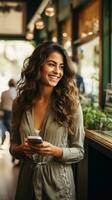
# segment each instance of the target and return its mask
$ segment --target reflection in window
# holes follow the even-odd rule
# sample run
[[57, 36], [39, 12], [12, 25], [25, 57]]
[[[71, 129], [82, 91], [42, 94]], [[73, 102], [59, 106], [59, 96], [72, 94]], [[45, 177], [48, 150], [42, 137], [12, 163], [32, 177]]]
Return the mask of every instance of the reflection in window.
[[20, 78], [21, 68], [23, 67], [23, 63], [24, 59], [30, 55], [33, 51], [34, 50], [34, 46], [29, 42], [25, 41], [7, 41], [1, 40], [0, 45], [0, 84], [0, 97], [2, 91], [7, 89], [8, 88], [8, 84], [7, 84], [10, 78], [13, 78], [17, 80]]
[[99, 37], [96, 37], [96, 38], [90, 41], [85, 44], [79, 46], [78, 49], [78, 54], [79, 66], [80, 70], [79, 70], [84, 80], [85, 86], [85, 92], [87, 97], [93, 99], [94, 97], [94, 101], [97, 102], [98, 102], [99, 88]]

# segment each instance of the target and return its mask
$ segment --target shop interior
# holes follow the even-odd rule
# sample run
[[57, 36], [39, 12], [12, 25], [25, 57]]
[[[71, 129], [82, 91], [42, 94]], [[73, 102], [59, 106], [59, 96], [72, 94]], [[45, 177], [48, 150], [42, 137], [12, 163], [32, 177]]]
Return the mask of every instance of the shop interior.
[[[85, 88], [83, 92], [80, 92], [80, 100], [82, 105], [83, 111], [85, 131], [85, 159], [79, 163], [75, 165], [73, 169], [77, 172], [76, 181], [76, 187], [78, 192], [77, 200], [111, 200], [112, 198], [111, 190], [112, 186], [112, 105], [112, 1], [94, 0], [35, 0], [1, 0], [0, 3], [0, 102], [2, 92], [8, 89], [8, 83], [9, 79], [13, 78], [17, 81], [19, 80], [24, 60], [29, 57], [37, 45], [45, 41], [51, 41], [56, 42], [63, 46], [66, 50], [73, 62], [77, 63], [78, 67], [78, 74], [83, 77], [84, 86]], [[1, 106], [0, 109], [0, 200], [14, 200], [15, 191], [19, 169], [18, 161], [13, 165], [11, 156], [8, 150], [10, 143], [10, 137], [2, 121], [3, 113]], [[48, 10], [50, 6], [52, 9]]]

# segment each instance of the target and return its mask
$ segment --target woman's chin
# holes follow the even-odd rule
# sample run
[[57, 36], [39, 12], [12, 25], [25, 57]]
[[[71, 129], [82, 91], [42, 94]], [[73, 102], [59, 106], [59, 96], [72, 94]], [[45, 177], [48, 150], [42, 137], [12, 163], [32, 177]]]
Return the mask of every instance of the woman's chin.
[[54, 87], [59, 83], [55, 81], [53, 81], [51, 82], [50, 80], [49, 85], [49, 86]]

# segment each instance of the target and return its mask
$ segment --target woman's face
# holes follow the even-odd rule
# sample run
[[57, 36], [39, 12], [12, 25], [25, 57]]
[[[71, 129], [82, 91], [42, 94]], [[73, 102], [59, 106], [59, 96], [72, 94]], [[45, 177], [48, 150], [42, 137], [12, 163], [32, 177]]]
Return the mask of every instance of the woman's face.
[[54, 53], [51, 53], [47, 59], [46, 63], [44, 64], [40, 70], [41, 76], [41, 80], [44, 85], [53, 87], [57, 85], [57, 84], [60, 80], [62, 77], [64, 73], [64, 63], [63, 58], [61, 54], [57, 52], [52, 52]]

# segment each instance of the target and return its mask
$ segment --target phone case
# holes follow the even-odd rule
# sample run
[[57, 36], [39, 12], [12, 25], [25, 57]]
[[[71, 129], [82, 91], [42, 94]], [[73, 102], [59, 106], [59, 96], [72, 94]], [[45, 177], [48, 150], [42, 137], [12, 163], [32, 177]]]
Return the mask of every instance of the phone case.
[[31, 144], [41, 144], [42, 143], [42, 139], [41, 136], [28, 136], [28, 143]]

